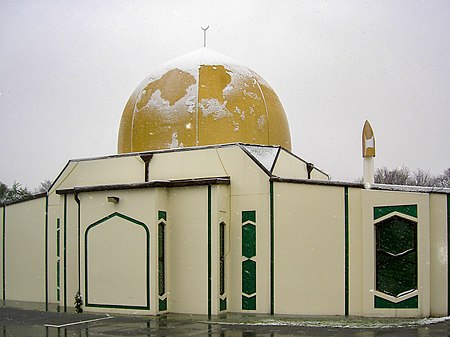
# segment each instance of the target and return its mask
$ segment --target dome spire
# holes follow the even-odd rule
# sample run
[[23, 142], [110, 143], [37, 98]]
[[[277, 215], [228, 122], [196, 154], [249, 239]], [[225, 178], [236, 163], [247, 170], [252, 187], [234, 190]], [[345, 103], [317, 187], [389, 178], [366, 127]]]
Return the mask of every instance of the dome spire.
[[204, 34], [203, 35], [203, 47], [206, 47], [206, 32], [209, 28], [209, 24], [206, 28], [203, 28], [201, 25], [201, 29], [202, 29]]

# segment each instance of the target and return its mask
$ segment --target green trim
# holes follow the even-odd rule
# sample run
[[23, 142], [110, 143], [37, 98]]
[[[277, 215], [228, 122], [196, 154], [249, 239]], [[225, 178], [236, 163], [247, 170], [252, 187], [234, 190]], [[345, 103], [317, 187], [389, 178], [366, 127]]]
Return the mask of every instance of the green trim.
[[158, 225], [158, 295], [163, 296], [166, 292], [166, 288], [165, 271], [166, 267], [165, 240], [165, 223], [161, 221]]
[[48, 195], [46, 196], [45, 209], [45, 255], [44, 253], [45, 259], [45, 311], [48, 311], [49, 307], [49, 281], [48, 252], [48, 240], [49, 218], [49, 204]]
[[227, 309], [227, 300], [225, 297], [224, 299], [220, 299], [220, 311], [223, 311]]
[[[166, 245], [166, 229], [167, 211], [158, 211], [158, 220], [159, 222], [157, 227], [158, 231], [157, 235], [158, 245], [157, 247], [158, 257], [157, 271], [158, 275], [158, 307], [159, 311], [167, 311], [167, 306], [166, 283]], [[166, 296], [166, 298], [163, 297]]]
[[447, 194], [447, 254], [447, 273], [448, 279], [447, 302], [448, 302], [447, 307], [448, 305], [447, 311], [448, 309], [447, 315], [450, 315], [450, 194]]
[[349, 214], [348, 191], [348, 187], [344, 187], [344, 203], [345, 225], [345, 316], [349, 316]]
[[6, 292], [5, 288], [6, 284], [6, 257], [5, 259], [6, 250], [5, 246], [6, 242], [6, 206], [3, 206], [3, 214], [2, 235], [2, 293], [3, 301], [7, 300], [6, 299]]
[[225, 289], [226, 285], [225, 278], [225, 228], [226, 224], [222, 221], [219, 225], [219, 295], [222, 296], [225, 294]]
[[57, 233], [56, 240], [56, 255], [58, 259], [60, 256], [60, 218], [57, 218], [56, 221], [56, 235]]
[[248, 221], [255, 222], [256, 222], [256, 211], [242, 211], [242, 223], [244, 223]]
[[256, 295], [249, 297], [242, 295], [242, 309], [245, 310], [256, 310]]
[[256, 293], [256, 262], [252, 260], [248, 259], [246, 259], [246, 260], [242, 262], [242, 291], [245, 295], [249, 296]]
[[75, 193], [74, 196], [74, 200], [76, 201], [77, 205], [77, 253], [78, 273], [78, 291], [81, 292], [81, 201], [79, 198], [77, 193]]
[[212, 214], [211, 207], [212, 209], [211, 200], [211, 185], [208, 185], [208, 239], [208, 316], [211, 316], [212, 298], [211, 274], [212, 273], [211, 258], [211, 253], [212, 249], [211, 244], [211, 232]]
[[256, 226], [253, 224], [249, 223], [245, 223], [242, 227], [242, 255], [247, 258], [249, 259], [255, 256], [256, 256]]
[[386, 206], [374, 207], [374, 220], [375, 220], [388, 214], [396, 211], [413, 217], [417, 218], [417, 205], [413, 204], [415, 205], [402, 205]]
[[274, 299], [275, 294], [274, 289], [274, 232], [274, 214], [275, 210], [274, 205], [274, 185], [272, 181], [270, 181], [270, 314], [274, 316], [274, 303], [275, 297]]
[[167, 298], [163, 299], [159, 299], [159, 311], [166, 311], [167, 309]]
[[158, 211], [158, 220], [164, 219], [162, 220], [167, 221], [167, 212], [165, 211]]
[[414, 309], [418, 308], [418, 297], [417, 295], [415, 296], [397, 303], [393, 302], [390, 301], [377, 296], [374, 296], [374, 307], [376, 308], [391, 309]]
[[67, 195], [64, 195], [64, 207], [63, 228], [63, 280], [63, 285], [64, 289], [63, 291], [64, 301], [63, 306], [64, 304], [64, 312], [67, 312]]
[[[150, 276], [149, 267], [150, 245], [150, 233], [148, 228], [145, 223], [142, 222], [117, 212], [115, 212], [95, 222], [88, 226], [85, 232], [85, 304], [86, 307], [118, 308], [137, 309], [150, 309]], [[97, 304], [89, 303], [88, 292], [88, 235], [90, 230], [100, 224], [116, 216], [140, 226], [143, 227], [146, 233], [146, 298], [146, 306], [115, 305], [105, 304]]]
[[59, 303], [60, 299], [60, 261], [59, 258], [56, 262], [56, 294], [57, 300]]
[[256, 310], [256, 267], [257, 269], [256, 263], [252, 258], [256, 257], [256, 210], [250, 211], [242, 211], [241, 242], [241, 251], [242, 255], [245, 259], [241, 264], [241, 277], [242, 285], [241, 283], [242, 295], [242, 310]]

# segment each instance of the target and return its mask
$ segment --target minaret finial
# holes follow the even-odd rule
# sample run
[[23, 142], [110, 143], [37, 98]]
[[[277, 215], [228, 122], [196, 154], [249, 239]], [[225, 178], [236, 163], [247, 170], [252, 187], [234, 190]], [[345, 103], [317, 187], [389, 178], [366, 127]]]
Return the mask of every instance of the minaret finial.
[[204, 35], [204, 47], [206, 47], [206, 32], [209, 28], [209, 24], [206, 28], [201, 27], [202, 31], [203, 29]]
[[363, 180], [365, 184], [365, 188], [370, 188], [370, 184], [374, 184], [374, 168], [375, 146], [375, 139], [373, 130], [369, 122], [366, 120], [364, 124], [362, 135], [362, 145], [363, 167]]

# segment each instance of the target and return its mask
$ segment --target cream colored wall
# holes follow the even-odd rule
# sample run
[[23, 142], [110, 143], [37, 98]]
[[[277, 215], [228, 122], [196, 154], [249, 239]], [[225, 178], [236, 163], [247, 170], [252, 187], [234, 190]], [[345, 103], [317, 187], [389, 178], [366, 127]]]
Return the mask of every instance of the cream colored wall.
[[[78, 222], [77, 218], [78, 210], [78, 206], [74, 199], [74, 195], [70, 194], [67, 197], [66, 224], [66, 235], [67, 239], [66, 246], [66, 278], [64, 281], [64, 275], [61, 275], [62, 287], [61, 306], [65, 304], [69, 307], [74, 307], [74, 297], [79, 288], [78, 285]], [[64, 297], [64, 285], [66, 288], [66, 303]], [[64, 263], [64, 256], [62, 256], [62, 263]], [[62, 219], [64, 222], [64, 214], [62, 214]], [[64, 235], [64, 231], [62, 231], [62, 235]], [[64, 196], [61, 197], [63, 200]]]
[[153, 233], [152, 242], [150, 249], [151, 266], [155, 266], [151, 270], [150, 276], [152, 281], [151, 284], [151, 304], [152, 312], [166, 312], [170, 310], [169, 302], [170, 300], [170, 295], [168, 292], [168, 253], [167, 240], [168, 232], [170, 229], [168, 219], [163, 221], [166, 225], [165, 255], [166, 259], [165, 264], [166, 275], [165, 280], [165, 284], [166, 294], [162, 295], [162, 300], [166, 299], [168, 304], [167, 310], [159, 311], [159, 299], [158, 276], [158, 225], [160, 221], [158, 218], [158, 211], [165, 211], [167, 217], [170, 213], [168, 206], [168, 188], [158, 188], [154, 189], [155, 193], [155, 211], [154, 218], [155, 228]]
[[311, 178], [309, 179], [316, 180], [329, 180], [329, 176], [324, 173], [323, 173], [316, 169], [313, 169], [311, 173]]
[[[430, 235], [429, 212], [429, 195], [427, 194], [368, 190], [362, 190], [362, 197], [363, 243], [363, 270], [364, 280], [363, 287], [364, 315], [369, 316], [412, 317], [416, 316], [421, 317], [427, 317], [430, 313], [430, 247], [429, 243]], [[419, 309], [386, 309], [374, 308], [374, 295], [378, 295], [379, 297], [386, 298], [384, 294], [376, 291], [375, 282], [375, 248], [374, 227], [373, 208], [379, 206], [402, 205], [417, 204], [418, 212], [418, 219], [401, 214], [401, 216], [407, 219], [417, 222], [418, 252], [418, 283]], [[382, 217], [376, 220], [377, 222], [382, 220], [386, 217]], [[391, 216], [395, 213], [390, 213], [387, 217]]]
[[[147, 269], [147, 234], [144, 228], [120, 217], [114, 217], [92, 228], [88, 231], [88, 274], [87, 283], [89, 287], [85, 295], [89, 297], [90, 303], [98, 304], [138, 306], [147, 306], [146, 293], [147, 285], [146, 281]], [[121, 290], [126, 286], [126, 291], [116, 291]]]
[[187, 151], [155, 153], [150, 162], [149, 169], [149, 174], [150, 180], [161, 180], [178, 179], [199, 178], [221, 176], [226, 176], [226, 174], [219, 158], [217, 154], [217, 150], [213, 148], [205, 149]]
[[[61, 196], [55, 195], [53, 200], [53, 204], [49, 204], [51, 199], [49, 196], [48, 215], [48, 230], [47, 237], [48, 241], [47, 252], [47, 266], [48, 280], [47, 278], [48, 286], [48, 299], [49, 303], [54, 304], [58, 303], [56, 290], [57, 288], [57, 267], [56, 263], [57, 259], [56, 236], [57, 219], [60, 219], [60, 223], [62, 227], [63, 221], [63, 212], [62, 203], [60, 206], [60, 202]], [[61, 240], [63, 235], [61, 231]]]
[[363, 316], [363, 248], [364, 242], [362, 234], [363, 229], [362, 224], [361, 193], [361, 189], [357, 188], [348, 188], [348, 218], [349, 240], [348, 248], [349, 252], [349, 315], [359, 316]]
[[447, 195], [443, 194], [430, 194], [430, 273], [431, 277], [430, 282], [430, 307], [432, 316], [447, 316], [448, 304], [447, 300], [448, 296], [448, 282], [447, 278], [448, 268], [448, 236], [446, 222], [447, 224]]
[[289, 153], [285, 150], [281, 149], [278, 156], [275, 166], [273, 170], [273, 175], [285, 178], [302, 179], [307, 179], [308, 177], [307, 168], [306, 163], [300, 160]]
[[219, 260], [220, 248], [219, 244], [220, 240], [220, 234], [219, 230], [221, 222], [225, 223], [225, 293], [221, 298], [226, 299], [227, 307], [228, 309], [230, 301], [229, 294], [235, 286], [230, 284], [229, 272], [230, 270], [230, 257], [229, 257], [231, 237], [230, 206], [230, 200], [229, 185], [216, 185], [211, 187], [211, 243], [211, 247], [212, 293], [211, 314], [216, 315], [220, 314], [220, 265]]
[[[229, 275], [231, 287], [228, 288], [230, 300], [229, 307], [229, 311], [234, 312], [263, 313], [270, 313], [270, 232], [269, 213], [268, 196], [264, 194], [258, 195], [232, 195], [231, 204], [231, 221], [230, 236], [234, 239], [230, 242], [229, 261], [230, 268]], [[243, 260], [242, 251], [242, 211], [252, 211], [256, 211], [256, 257], [252, 259], [256, 262], [256, 310], [242, 310], [242, 264]]]
[[268, 194], [269, 190], [269, 178], [260, 168], [243, 150], [236, 146], [237, 147], [228, 147], [218, 148], [217, 152], [223, 165], [225, 171], [224, 174], [231, 177], [230, 193], [232, 197], [238, 195], [261, 194]]
[[55, 183], [50, 192], [52, 192], [57, 189], [61, 189], [85, 186], [115, 184], [122, 184], [145, 181], [145, 165], [141, 158], [138, 156], [128, 156], [98, 159], [87, 160], [71, 162], [64, 171]]
[[253, 313], [270, 313], [270, 242], [269, 238], [270, 228], [269, 203], [269, 178], [257, 165], [254, 161], [250, 158], [238, 147], [227, 147], [217, 149], [223, 164], [226, 169], [227, 175], [231, 176], [230, 195], [231, 220], [230, 235], [233, 239], [230, 243], [230, 247], [228, 263], [229, 267], [229, 281], [232, 286], [228, 288], [229, 297], [228, 312], [242, 312], [242, 307], [242, 226], [242, 211], [256, 211], [256, 266], [257, 280], [256, 287], [257, 291], [256, 310], [247, 311]]
[[46, 198], [41, 198], [10, 205], [6, 207], [5, 248], [5, 256], [6, 260], [5, 273], [6, 278], [5, 280], [6, 300], [12, 300], [36, 302], [45, 302], [45, 206]]
[[345, 286], [344, 282], [345, 268], [345, 241], [344, 196], [343, 188], [339, 187], [308, 185], [298, 185], [282, 183], [274, 183], [274, 196], [275, 212], [274, 217], [275, 267], [275, 314], [331, 315], [344, 315]]
[[[272, 173], [276, 176], [284, 178], [301, 179], [308, 179], [307, 164], [303, 161], [297, 158], [293, 155], [285, 150], [286, 149], [281, 149], [279, 154], [274, 168]], [[325, 174], [314, 168], [311, 173], [310, 179], [317, 180], [329, 180], [329, 177]]]
[[[89, 302], [95, 304], [110, 304], [111, 308], [105, 309], [94, 307], [86, 307], [85, 311], [113, 311], [122, 310], [122, 312], [155, 313], [157, 308], [153, 306], [150, 310], [142, 309], [123, 309], [119, 306], [143, 306], [146, 296], [145, 282], [144, 257], [146, 253], [145, 241], [143, 237], [145, 233], [144, 227], [124, 220], [119, 217], [114, 217], [89, 231], [89, 239], [92, 243], [88, 247], [95, 250], [95, 246], [101, 250], [93, 253], [104, 254], [105, 259], [90, 260], [88, 292], [92, 288], [96, 294], [90, 293]], [[152, 190], [128, 190], [105, 192], [89, 192], [79, 194], [81, 209], [81, 292], [84, 298], [86, 294], [85, 281], [85, 234], [88, 227], [98, 221], [116, 212], [124, 215], [144, 224], [150, 232], [150, 247], [155, 246], [156, 225], [155, 221], [156, 205], [155, 199], [156, 191]], [[106, 283], [102, 277], [102, 273], [95, 273], [92, 268], [101, 268], [109, 273], [110, 277], [117, 278]], [[119, 203], [112, 203], [107, 201], [107, 196], [116, 196], [120, 198]], [[152, 274], [156, 267], [149, 264], [150, 280], [154, 280]], [[130, 278], [137, 277], [137, 281], [130, 281]], [[139, 265], [139, 268], [133, 268], [135, 263]], [[150, 293], [150, 300], [156, 294]], [[131, 282], [118, 282], [125, 279]], [[111, 258], [106, 258], [109, 251]], [[94, 294], [97, 298], [91, 298]]]
[[168, 213], [167, 236], [168, 258], [168, 289], [169, 295], [168, 308], [170, 312], [198, 314], [207, 314], [208, 304], [208, 202], [207, 186], [199, 187], [173, 188], [168, 191]]

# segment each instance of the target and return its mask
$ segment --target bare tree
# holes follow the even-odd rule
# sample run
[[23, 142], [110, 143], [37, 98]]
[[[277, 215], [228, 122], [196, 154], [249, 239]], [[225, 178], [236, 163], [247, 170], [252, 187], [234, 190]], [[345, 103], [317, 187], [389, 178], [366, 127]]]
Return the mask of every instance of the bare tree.
[[444, 170], [443, 174], [437, 177], [437, 186], [443, 187], [446, 188], [450, 188], [450, 168], [446, 168], [448, 169]]
[[428, 171], [426, 171], [422, 169], [416, 169], [410, 177], [408, 181], [408, 185], [419, 186], [437, 186], [438, 184], [438, 178], [434, 176]]
[[379, 168], [375, 170], [375, 182], [383, 184], [403, 185], [418, 186], [442, 187], [449, 188], [450, 186], [450, 168], [446, 169], [442, 175], [434, 176], [436, 175], [431, 174], [429, 170], [418, 169], [411, 173], [407, 167], [404, 166], [391, 170], [385, 167]]
[[45, 180], [39, 184], [39, 186], [33, 191], [36, 193], [43, 193], [48, 191], [52, 184], [52, 181], [48, 179]]
[[404, 166], [391, 170], [386, 167], [376, 169], [374, 179], [376, 183], [384, 184], [403, 185], [407, 185], [408, 181], [410, 177], [410, 172], [408, 168]]

